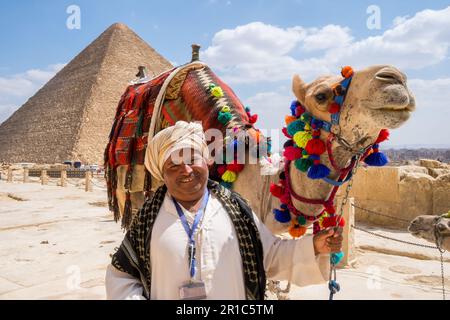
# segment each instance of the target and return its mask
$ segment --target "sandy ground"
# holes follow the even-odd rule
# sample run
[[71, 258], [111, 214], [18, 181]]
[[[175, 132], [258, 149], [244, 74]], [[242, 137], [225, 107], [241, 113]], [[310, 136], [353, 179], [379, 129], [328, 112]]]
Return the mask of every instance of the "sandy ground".
[[[70, 179], [70, 185], [64, 188], [56, 185], [56, 180], [52, 180], [49, 185], [41, 186], [34, 177], [34, 182], [24, 184], [19, 182], [9, 183], [0, 180], [0, 286], [0, 299], [105, 299], [104, 280], [105, 268], [115, 247], [119, 246], [124, 234], [113, 220], [106, 203], [106, 192], [100, 181], [96, 181], [93, 192], [85, 192], [81, 180]], [[334, 299], [442, 299], [442, 293], [439, 256], [437, 250], [415, 247], [378, 238], [356, 230], [357, 259], [351, 266], [338, 270], [338, 280], [342, 289]], [[292, 299], [328, 299], [327, 284], [300, 288], [293, 286], [288, 297]], [[375, 232], [396, 238], [424, 244], [428, 243], [415, 238], [404, 232], [371, 228]], [[444, 253], [447, 296], [450, 297], [450, 253]]]

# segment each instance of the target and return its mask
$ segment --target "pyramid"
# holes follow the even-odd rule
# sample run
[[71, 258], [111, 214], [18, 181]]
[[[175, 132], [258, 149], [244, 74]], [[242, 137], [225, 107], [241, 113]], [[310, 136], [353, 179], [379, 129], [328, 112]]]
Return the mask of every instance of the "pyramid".
[[134, 79], [139, 66], [145, 66], [151, 78], [172, 67], [171, 64], [124, 24], [116, 23], [111, 26], [80, 53], [50, 80], [33, 96], [4, 122], [0, 126], [0, 162], [15, 163], [19, 162], [58, 163], [67, 160], [77, 160], [84, 163], [97, 164], [103, 163], [103, 153], [113, 121], [117, 105], [130, 80]]

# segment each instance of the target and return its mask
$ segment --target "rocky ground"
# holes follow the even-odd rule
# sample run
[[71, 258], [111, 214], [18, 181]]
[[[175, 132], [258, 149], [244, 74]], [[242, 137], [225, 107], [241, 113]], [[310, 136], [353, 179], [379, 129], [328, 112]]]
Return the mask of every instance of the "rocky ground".
[[[9, 183], [0, 181], [0, 284], [0, 299], [105, 299], [104, 281], [105, 269], [110, 260], [110, 254], [120, 243], [124, 235], [119, 225], [114, 222], [106, 204], [106, 192], [101, 182], [97, 181], [93, 192], [85, 192], [81, 180], [70, 179], [68, 186], [63, 188], [56, 185], [56, 180], [50, 181], [50, 185], [41, 186], [35, 177], [32, 182], [25, 184], [19, 182]], [[351, 266], [338, 270], [338, 280], [342, 289], [335, 299], [442, 299], [439, 255], [435, 249], [415, 247], [378, 238], [356, 230], [357, 258]], [[301, 288], [293, 287], [287, 298], [294, 299], [328, 299], [328, 292], [326, 284]], [[426, 244], [428, 243], [414, 238], [406, 232], [371, 228], [374, 232], [400, 239]], [[450, 297], [450, 253], [444, 253], [447, 292]]]

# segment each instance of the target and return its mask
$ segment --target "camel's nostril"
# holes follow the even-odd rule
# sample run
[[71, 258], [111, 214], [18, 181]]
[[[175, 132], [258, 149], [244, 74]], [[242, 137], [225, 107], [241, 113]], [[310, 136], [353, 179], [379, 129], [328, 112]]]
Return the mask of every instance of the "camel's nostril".
[[402, 84], [404, 83], [404, 79], [400, 73], [393, 70], [394, 69], [389, 69], [385, 68], [376, 73], [375, 78], [378, 80], [394, 84]]

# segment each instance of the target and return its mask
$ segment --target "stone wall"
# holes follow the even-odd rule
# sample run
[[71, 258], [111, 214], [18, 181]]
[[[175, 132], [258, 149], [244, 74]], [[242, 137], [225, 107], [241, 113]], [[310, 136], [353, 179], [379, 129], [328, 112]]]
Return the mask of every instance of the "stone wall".
[[[412, 165], [396, 167], [361, 167], [355, 176], [350, 196], [355, 198], [355, 209], [356, 221], [387, 227], [403, 229], [408, 226], [408, 222], [417, 216], [426, 214], [435, 215], [444, 213], [450, 210], [450, 165], [431, 160], [422, 160], [416, 165]], [[406, 221], [396, 220], [365, 211], [357, 207], [359, 207], [387, 215], [397, 217]], [[340, 189], [339, 195], [345, 190], [345, 186]]]

